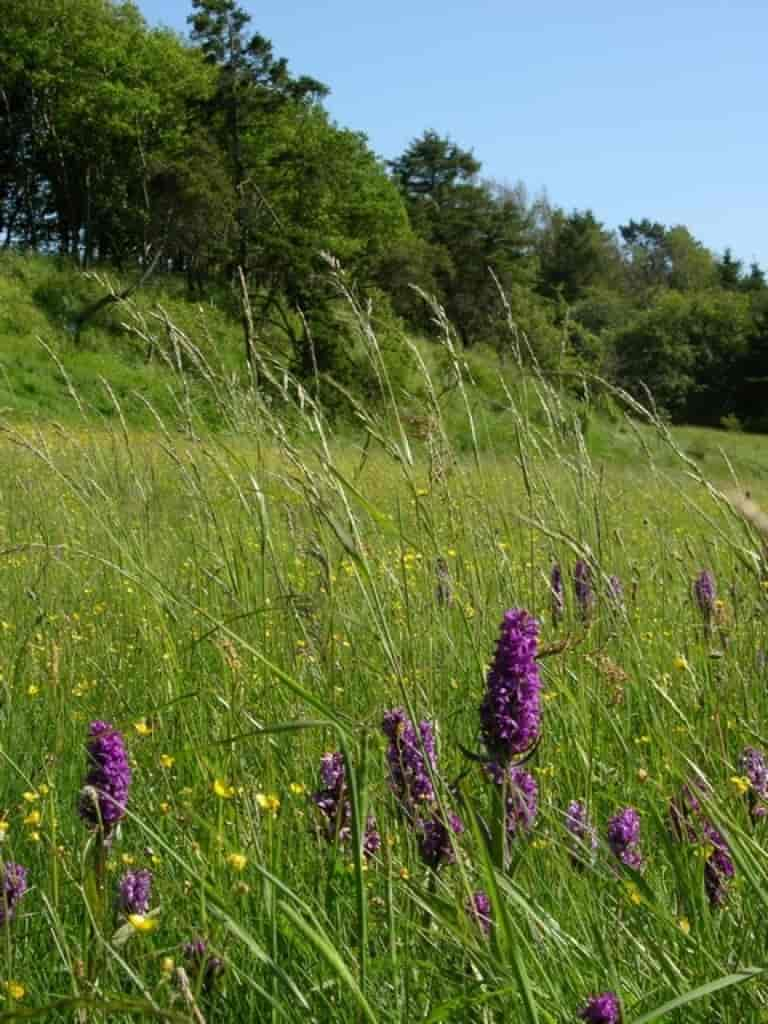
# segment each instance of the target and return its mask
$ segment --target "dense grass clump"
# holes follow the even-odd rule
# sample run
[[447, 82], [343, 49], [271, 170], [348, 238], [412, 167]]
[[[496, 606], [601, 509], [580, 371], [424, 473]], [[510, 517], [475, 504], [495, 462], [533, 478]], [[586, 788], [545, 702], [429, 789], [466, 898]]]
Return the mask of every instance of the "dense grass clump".
[[[2, 435], [0, 669], [1, 827], [6, 878], [13, 887], [24, 868], [25, 892], [6, 890], [1, 978], [9, 1015], [37, 1011], [45, 1020], [94, 1019], [383, 1021], [760, 1021], [768, 1012], [766, 806], [768, 574], [759, 511], [765, 483], [724, 459], [711, 484], [682, 441], [625, 396], [613, 396], [630, 460], [604, 461], [564, 396], [522, 369], [486, 435], [484, 408], [447, 335], [443, 352], [456, 378], [448, 400], [468, 450], [458, 450], [426, 363], [422, 384], [428, 430], [411, 432], [394, 390], [387, 404], [356, 409], [362, 433], [337, 438], [310, 394], [263, 362], [261, 382], [292, 409], [291, 429], [258, 389], [238, 405], [213, 371], [209, 383], [226, 429], [207, 431], [191, 396], [181, 415], [155, 416], [155, 433], [82, 427], [34, 429], [6, 424]], [[700, 580], [705, 571], [717, 588], [703, 611]]]

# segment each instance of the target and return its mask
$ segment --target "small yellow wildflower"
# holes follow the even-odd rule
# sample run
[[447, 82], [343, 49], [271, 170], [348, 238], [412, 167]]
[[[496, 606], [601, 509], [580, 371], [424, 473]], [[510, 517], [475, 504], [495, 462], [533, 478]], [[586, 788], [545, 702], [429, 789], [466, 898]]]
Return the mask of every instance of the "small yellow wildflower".
[[134, 856], [125, 852], [121, 857], [122, 863], [127, 866], [134, 864], [135, 860]]
[[731, 783], [737, 791], [742, 796], [748, 792], [750, 788], [750, 780], [744, 776], [733, 776], [729, 779]]
[[142, 933], [149, 933], [157, 929], [159, 925], [158, 919], [141, 914], [129, 914], [128, 920], [135, 930]]
[[134, 729], [139, 735], [145, 737], [151, 735], [152, 731], [152, 727], [147, 722], [146, 718], [142, 718], [134, 723]]
[[168, 814], [171, 808], [170, 804], [166, 801], [164, 801], [159, 804], [160, 811], [164, 814]]
[[689, 664], [685, 656], [681, 654], [677, 654], [673, 660], [673, 664], [675, 668], [680, 671], [684, 671], [689, 669]]
[[401, 880], [406, 881], [411, 877], [407, 868], [404, 867], [400, 869], [399, 876]]
[[175, 963], [172, 957], [167, 956], [162, 959], [161, 964], [161, 970], [164, 974], [169, 975], [173, 972], [175, 967]]
[[628, 881], [625, 883], [625, 887], [629, 900], [635, 905], [640, 905], [642, 902], [642, 897], [638, 888], [635, 883]]
[[220, 779], [216, 779], [213, 784], [214, 793], [221, 799], [231, 799], [235, 794], [235, 789], [224, 781]]
[[36, 826], [40, 824], [41, 819], [41, 815], [40, 810], [34, 809], [23, 819], [23, 824], [30, 826]]
[[647, 781], [648, 777], [648, 771], [644, 768], [638, 768], [637, 776], [638, 780], [643, 783]]
[[247, 857], [240, 853], [232, 853], [227, 856], [226, 861], [233, 870], [238, 871], [243, 871], [247, 864]]
[[170, 769], [174, 766], [175, 762], [175, 758], [168, 754], [162, 754], [160, 757], [160, 763], [162, 768], [166, 769]]
[[24, 985], [17, 981], [11, 980], [2, 983], [2, 986], [11, 998], [16, 1001], [23, 999], [26, 993]]
[[290, 782], [289, 789], [292, 794], [298, 796], [302, 795], [306, 792], [306, 788], [303, 784], [295, 782]]
[[275, 794], [271, 794], [257, 793], [255, 798], [258, 805], [261, 810], [269, 812], [275, 817], [280, 807], [280, 798]]
[[36, 696], [39, 692], [39, 686], [31, 683], [27, 689], [27, 695], [31, 697]]
[[23, 794], [23, 798], [26, 802], [31, 803], [36, 802], [39, 798], [39, 793], [35, 791], [25, 791]]
[[40, 841], [40, 831], [33, 831], [29, 833], [29, 840], [36, 843]]
[[49, 785], [42, 783], [38, 788], [38, 793], [42, 796], [46, 796], [50, 791]]
[[689, 935], [691, 928], [690, 922], [686, 916], [678, 920], [678, 926], [685, 936]]
[[3, 818], [0, 822], [0, 842], [5, 838], [7, 833], [10, 826], [8, 821]]

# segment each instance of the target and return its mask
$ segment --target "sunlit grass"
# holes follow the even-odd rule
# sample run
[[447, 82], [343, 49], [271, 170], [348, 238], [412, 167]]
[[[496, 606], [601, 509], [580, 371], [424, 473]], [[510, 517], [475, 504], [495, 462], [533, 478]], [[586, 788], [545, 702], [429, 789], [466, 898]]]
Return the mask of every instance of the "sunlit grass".
[[[426, 437], [402, 431], [396, 409], [359, 411], [369, 440], [338, 438], [308, 397], [287, 388], [299, 429], [289, 436], [270, 406], [253, 403], [225, 435], [189, 429], [193, 418], [145, 433], [5, 427], [0, 515], [0, 747], [5, 765], [0, 781], [4, 858], [28, 867], [30, 888], [4, 933], [2, 977], [7, 1009], [40, 1007], [43, 1019], [125, 1019], [375, 1021], [573, 1021], [590, 993], [614, 989], [622, 998], [626, 1020], [757, 1021], [768, 1011], [764, 943], [768, 899], [764, 823], [750, 820], [739, 757], [744, 746], [768, 746], [765, 577], [760, 540], [720, 492], [735, 486], [725, 465], [707, 485], [683, 437], [646, 425], [623, 463], [592, 456], [568, 407], [534, 375], [506, 411], [504, 438], [457, 455], [435, 404]], [[492, 804], [486, 775], [463, 751], [480, 751], [478, 711], [502, 613], [513, 605], [529, 609], [543, 623], [544, 737], [529, 765], [541, 794], [539, 815], [531, 834], [515, 840], [508, 869], [497, 871], [485, 842]], [[430, 873], [389, 792], [381, 716], [397, 704], [436, 724], [439, 754], [438, 797], [465, 820], [455, 864]], [[93, 882], [94, 840], [76, 813], [88, 723], [105, 718], [122, 731], [133, 763], [133, 787], [121, 832], [108, 849], [102, 902]], [[712, 783], [706, 809], [730, 843], [737, 872], [726, 908], [710, 910], [702, 881], [707, 848], [673, 841], [668, 802], [697, 770]], [[332, 749], [345, 752], [352, 805], [352, 836], [336, 844], [325, 842], [310, 794], [320, 787], [319, 757]], [[606, 843], [606, 820], [628, 804], [641, 812], [644, 874], [619, 873]], [[122, 922], [112, 906], [119, 876], [141, 866], [155, 873], [152, 916]], [[594, 863], [580, 870], [573, 864], [564, 813], [572, 799], [585, 801], [601, 838]], [[598, 604], [588, 629], [577, 614], [569, 575], [578, 556], [592, 563]], [[691, 596], [692, 581], [703, 568], [713, 570], [721, 603], [708, 631]], [[566, 575], [566, 618], [552, 624], [548, 578], [554, 560]], [[199, 937], [224, 966], [209, 982], [182, 948]], [[494, 922], [489, 939], [465, 908], [478, 888], [490, 894]], [[369, 862], [360, 854], [361, 822], [374, 813], [383, 842]], [[760, 501], [766, 487], [744, 450], [737, 481]], [[469, 435], [482, 439], [483, 421], [466, 380]], [[618, 609], [607, 598], [607, 576], [623, 580], [626, 606]]]

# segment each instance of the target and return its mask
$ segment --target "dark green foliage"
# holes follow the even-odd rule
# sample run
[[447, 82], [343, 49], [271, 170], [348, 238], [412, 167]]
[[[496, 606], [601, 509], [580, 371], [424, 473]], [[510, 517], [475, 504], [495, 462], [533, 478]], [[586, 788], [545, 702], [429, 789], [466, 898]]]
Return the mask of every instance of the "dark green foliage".
[[583, 297], [588, 288], [617, 277], [619, 259], [615, 241], [591, 211], [573, 211], [570, 215], [557, 208], [551, 215], [550, 222], [539, 240], [540, 286], [544, 293], [552, 296], [561, 295], [569, 304]]
[[638, 314], [630, 323], [616, 332], [615, 337], [618, 376], [640, 397], [648, 387], [659, 405], [677, 419], [716, 425], [728, 414], [736, 413], [738, 368], [750, 350], [750, 312], [747, 297], [732, 293], [713, 290], [688, 295], [671, 290], [660, 296], [651, 308]]

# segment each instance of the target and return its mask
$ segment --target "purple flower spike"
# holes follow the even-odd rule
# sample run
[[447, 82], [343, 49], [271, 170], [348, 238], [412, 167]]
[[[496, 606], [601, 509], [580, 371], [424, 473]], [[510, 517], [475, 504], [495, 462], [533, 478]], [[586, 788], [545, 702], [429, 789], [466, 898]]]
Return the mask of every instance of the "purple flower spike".
[[591, 617], [594, 603], [594, 594], [592, 586], [592, 574], [589, 564], [580, 558], [575, 564], [573, 576], [574, 589], [576, 600], [583, 623], [588, 623]]
[[585, 806], [577, 800], [570, 803], [566, 812], [565, 824], [574, 841], [571, 851], [571, 859], [575, 866], [583, 866], [585, 861], [593, 859], [598, 846], [598, 840], [595, 828], [590, 823]]
[[746, 747], [742, 753], [740, 759], [740, 767], [742, 774], [748, 778], [750, 783], [750, 788], [748, 796], [751, 816], [755, 819], [764, 818], [768, 813], [768, 765], [763, 751], [752, 747]]
[[12, 862], [6, 862], [2, 869], [2, 901], [0, 901], [0, 927], [13, 919], [16, 906], [27, 890], [27, 873], [25, 867]]
[[490, 754], [502, 764], [508, 763], [514, 756], [528, 751], [539, 739], [541, 723], [541, 682], [536, 658], [539, 624], [526, 610], [512, 609], [506, 612], [502, 623], [494, 661], [488, 674], [486, 693], [480, 708], [481, 729], [483, 740]]
[[716, 594], [716, 587], [714, 577], [710, 570], [703, 570], [695, 580], [693, 589], [695, 598], [700, 611], [707, 625], [711, 623], [714, 611]]
[[451, 834], [455, 836], [462, 834], [464, 830], [463, 822], [455, 813], [448, 813], [446, 822], [439, 813], [435, 813], [431, 818], [420, 821], [417, 827], [421, 835], [419, 843], [419, 849], [422, 859], [427, 866], [436, 871], [446, 865], [455, 863], [456, 857]]
[[[341, 845], [348, 842], [352, 835], [352, 811], [346, 781], [346, 772], [344, 758], [341, 752], [324, 753], [321, 759], [320, 772], [322, 787], [311, 795], [311, 800], [319, 811], [322, 824], [321, 830], [326, 840], [331, 843], [336, 842]], [[369, 815], [363, 837], [363, 853], [368, 858], [380, 849], [381, 841], [374, 817]]]
[[183, 950], [190, 974], [195, 978], [202, 976], [202, 983], [205, 990], [210, 991], [218, 978], [224, 971], [224, 963], [220, 958], [209, 954], [206, 941], [199, 937], [184, 945]]
[[637, 811], [631, 807], [626, 807], [617, 813], [608, 823], [608, 842], [613, 853], [623, 864], [635, 870], [641, 870], [643, 866], [643, 860], [640, 850], [640, 817]]
[[381, 836], [378, 830], [375, 816], [369, 815], [366, 822], [366, 827], [363, 838], [363, 854], [368, 860], [378, 852], [381, 846]]
[[605, 992], [598, 995], [591, 997], [579, 1013], [581, 1019], [592, 1024], [621, 1024], [621, 1011], [619, 1001], [616, 995], [611, 992]]
[[677, 796], [671, 800], [669, 809], [670, 821], [674, 837], [677, 841], [682, 842], [696, 843], [702, 841], [711, 825], [703, 814], [699, 795], [707, 796], [711, 794], [711, 790], [708, 784], [701, 776], [697, 776], [683, 786]]
[[391, 787], [407, 817], [416, 817], [420, 805], [431, 802], [436, 798], [430, 775], [430, 769], [434, 772], [436, 765], [435, 741], [432, 724], [425, 720], [421, 721], [417, 732], [403, 708], [395, 708], [384, 715], [382, 728], [389, 741], [387, 756], [389, 766]]
[[324, 787], [328, 789], [338, 790], [344, 785], [345, 779], [345, 768], [343, 756], [339, 751], [332, 753], [325, 753], [321, 758], [320, 775]]
[[[506, 767], [507, 781], [506, 812], [506, 831], [511, 838], [522, 833], [530, 832], [536, 821], [538, 814], [538, 785], [533, 775], [522, 769], [512, 765]], [[496, 785], [501, 785], [504, 778], [504, 770], [498, 763], [492, 763], [486, 766], [486, 770]]]
[[79, 814], [91, 828], [102, 828], [107, 839], [125, 814], [131, 781], [131, 770], [122, 734], [105, 721], [93, 721], [90, 726], [87, 752], [89, 769], [79, 799]]
[[474, 893], [465, 905], [466, 912], [477, 924], [487, 937], [490, 933], [492, 924], [491, 913], [491, 904], [488, 896], [484, 891], [480, 890]]
[[555, 625], [561, 621], [564, 615], [565, 605], [564, 590], [562, 572], [559, 563], [554, 563], [551, 570], [550, 581], [550, 591], [552, 620]]
[[153, 878], [152, 872], [142, 868], [141, 870], [126, 872], [120, 880], [118, 891], [120, 909], [124, 915], [139, 914], [146, 914], [149, 910]]
[[715, 833], [716, 837], [720, 839], [720, 844], [714, 843], [714, 849], [705, 863], [704, 876], [705, 890], [711, 906], [714, 910], [720, 908], [727, 902], [730, 879], [734, 877], [735, 869], [729, 853], [727, 845], [720, 835]]

